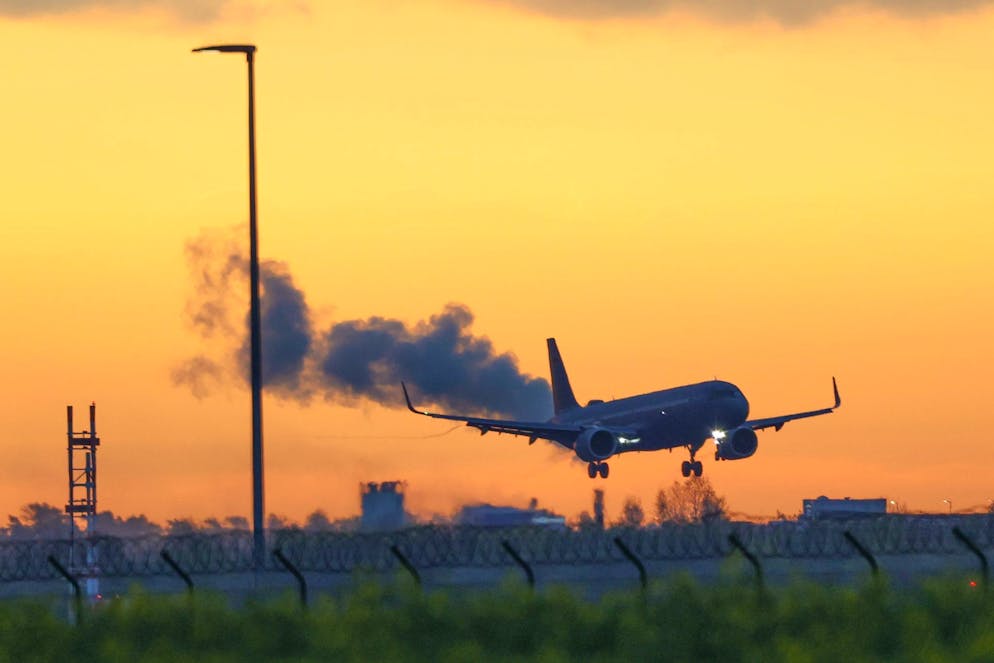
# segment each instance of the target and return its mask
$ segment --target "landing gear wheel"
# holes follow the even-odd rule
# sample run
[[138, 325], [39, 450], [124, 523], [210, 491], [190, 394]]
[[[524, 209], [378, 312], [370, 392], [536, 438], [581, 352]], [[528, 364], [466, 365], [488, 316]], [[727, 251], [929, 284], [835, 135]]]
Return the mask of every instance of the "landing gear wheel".
[[588, 476], [592, 479], [596, 477], [598, 473], [598, 467], [596, 463], [590, 462], [588, 465]]
[[695, 477], [701, 477], [703, 472], [703, 466], [701, 461], [696, 461], [691, 464], [691, 469]]
[[607, 462], [603, 463], [600, 463], [598, 467], [598, 472], [603, 479], [608, 478], [609, 472], [609, 466]]
[[689, 477], [691, 472], [691, 463], [688, 461], [683, 461], [681, 465], [681, 472], [684, 477]]

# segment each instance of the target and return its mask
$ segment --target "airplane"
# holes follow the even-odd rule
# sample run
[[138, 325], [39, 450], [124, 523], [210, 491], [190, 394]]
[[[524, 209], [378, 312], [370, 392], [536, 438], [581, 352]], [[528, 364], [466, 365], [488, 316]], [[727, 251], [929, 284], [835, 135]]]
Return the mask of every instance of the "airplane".
[[748, 419], [749, 403], [739, 388], [728, 382], [716, 380], [672, 388], [610, 401], [592, 400], [582, 407], [576, 402], [555, 338], [547, 339], [554, 410], [554, 416], [546, 422], [496, 419], [437, 413], [416, 409], [412, 403], [405, 383], [401, 385], [408, 408], [415, 414], [446, 420], [465, 422], [467, 426], [478, 429], [482, 435], [492, 432], [528, 437], [530, 445], [539, 439], [550, 440], [574, 452], [579, 459], [587, 463], [588, 477], [606, 479], [609, 474], [608, 460], [618, 454], [685, 447], [691, 458], [681, 464], [682, 475], [700, 477], [704, 466], [695, 456], [710, 438], [715, 441], [715, 461], [738, 460], [754, 455], [759, 445], [756, 431], [773, 428], [778, 432], [787, 422], [831, 413], [842, 405], [836, 381], [833, 376], [834, 406], [827, 408], [761, 419]]

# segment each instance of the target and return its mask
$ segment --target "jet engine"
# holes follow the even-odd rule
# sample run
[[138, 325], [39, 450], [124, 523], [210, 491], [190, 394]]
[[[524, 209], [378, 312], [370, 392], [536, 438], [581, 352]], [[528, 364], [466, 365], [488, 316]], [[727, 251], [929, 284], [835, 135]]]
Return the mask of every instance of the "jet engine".
[[758, 437], [755, 431], [750, 428], [743, 427], [728, 432], [717, 448], [716, 455], [716, 459], [725, 460], [734, 460], [747, 458], [751, 456], [756, 452], [758, 445]]
[[582, 460], [588, 462], [597, 462], [605, 460], [615, 454], [618, 448], [618, 440], [614, 433], [608, 430], [600, 428], [588, 428], [583, 430], [576, 440], [574, 450], [577, 456]]

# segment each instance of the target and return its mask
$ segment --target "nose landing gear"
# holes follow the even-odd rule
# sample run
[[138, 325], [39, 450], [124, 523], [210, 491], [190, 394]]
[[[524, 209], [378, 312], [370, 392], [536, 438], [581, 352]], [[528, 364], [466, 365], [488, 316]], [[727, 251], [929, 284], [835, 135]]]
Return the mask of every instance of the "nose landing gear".
[[601, 478], [607, 479], [609, 472], [609, 465], [605, 462], [590, 462], [588, 465], [588, 475], [590, 479], [596, 478], [599, 474]]

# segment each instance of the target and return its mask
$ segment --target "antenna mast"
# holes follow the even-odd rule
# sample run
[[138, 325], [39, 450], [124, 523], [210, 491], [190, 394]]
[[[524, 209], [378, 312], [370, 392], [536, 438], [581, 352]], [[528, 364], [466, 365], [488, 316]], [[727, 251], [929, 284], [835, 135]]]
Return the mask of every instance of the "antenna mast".
[[[89, 430], [78, 432], [73, 431], [73, 406], [67, 406], [67, 446], [69, 489], [68, 500], [65, 510], [70, 520], [69, 569], [75, 574], [86, 579], [87, 594], [91, 600], [99, 597], [99, 569], [97, 565], [97, 552], [93, 541], [95, 520], [97, 512], [97, 451], [100, 441], [96, 433], [96, 408], [94, 402], [89, 407]], [[84, 546], [84, 560], [76, 560], [75, 539], [79, 530], [85, 531]]]

